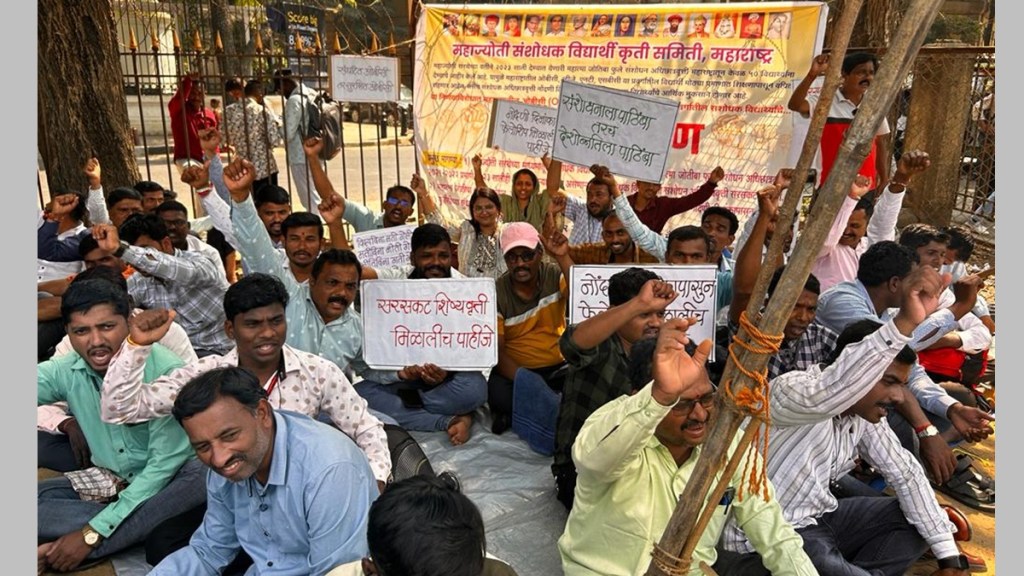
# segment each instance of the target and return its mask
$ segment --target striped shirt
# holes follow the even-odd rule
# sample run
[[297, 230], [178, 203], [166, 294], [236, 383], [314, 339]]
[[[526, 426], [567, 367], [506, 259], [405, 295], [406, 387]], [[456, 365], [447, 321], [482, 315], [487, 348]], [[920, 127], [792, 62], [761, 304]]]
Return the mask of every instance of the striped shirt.
[[602, 242], [602, 218], [595, 217], [587, 210], [587, 201], [571, 195], [566, 194], [565, 218], [573, 222], [573, 226], [568, 239], [570, 246], [582, 244]]
[[[816, 518], [838, 509], [838, 502], [829, 489], [830, 483], [853, 470], [856, 457], [862, 457], [877, 469], [896, 493], [904, 513], [939, 558], [958, 554], [953, 537], [953, 525], [939, 505], [921, 464], [903, 447], [885, 420], [872, 424], [858, 416], [843, 414], [874, 387], [897, 354], [911, 339], [901, 334], [891, 321], [863, 341], [847, 347], [833, 365], [824, 369], [814, 366], [805, 371], [791, 371], [772, 381], [770, 388], [771, 427], [767, 471], [786, 519], [797, 529], [816, 524]], [[731, 525], [723, 536], [723, 543], [727, 549], [746, 552], [753, 550], [736, 528]]]
[[238, 244], [237, 248], [242, 255], [243, 263], [249, 262], [250, 272], [275, 275], [283, 282], [289, 293], [289, 300], [285, 311], [288, 330], [286, 339], [287, 344], [297, 349], [316, 354], [333, 362], [344, 370], [361, 352], [362, 345], [361, 318], [351, 304], [340, 317], [326, 323], [312, 300], [308, 283], [298, 283], [292, 274], [282, 267], [276, 251], [250, 197], [240, 203], [232, 202], [232, 219]]

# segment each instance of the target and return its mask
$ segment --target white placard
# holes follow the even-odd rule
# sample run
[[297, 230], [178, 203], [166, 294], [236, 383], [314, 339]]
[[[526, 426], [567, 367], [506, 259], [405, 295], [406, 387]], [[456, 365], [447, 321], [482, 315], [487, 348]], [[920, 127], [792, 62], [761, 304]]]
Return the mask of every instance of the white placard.
[[[706, 338], [714, 341], [717, 306], [717, 266], [712, 264], [695, 265], [647, 265], [643, 266], [674, 286], [678, 296], [667, 308], [665, 318], [696, 316], [700, 321], [689, 329], [688, 333], [693, 341], [698, 343]], [[614, 274], [634, 266], [630, 265], [573, 265], [570, 272], [569, 324], [577, 324], [608, 309], [608, 281]]]
[[551, 151], [557, 117], [557, 109], [521, 103], [521, 102], [497, 99], [493, 101], [487, 142], [489, 147], [496, 147], [507, 152], [513, 152], [535, 157], [540, 157]]
[[374, 369], [400, 369], [410, 365], [432, 363], [448, 370], [485, 370], [497, 364], [497, 330], [495, 282], [488, 278], [451, 280], [428, 279], [370, 280], [362, 282], [363, 351], [366, 363]]
[[332, 98], [336, 101], [377, 103], [384, 102], [397, 102], [400, 98], [399, 62], [397, 58], [377, 56], [331, 55], [329, 77]]
[[411, 243], [411, 237], [417, 226], [413, 224], [408, 224], [355, 233], [353, 236], [354, 252], [363, 266], [370, 266], [374, 268], [385, 268], [410, 264]]
[[613, 174], [651, 182], [662, 182], [678, 111], [679, 103], [671, 100], [583, 84], [564, 79], [561, 85], [555, 133], [551, 156], [556, 159], [582, 166], [605, 164]]

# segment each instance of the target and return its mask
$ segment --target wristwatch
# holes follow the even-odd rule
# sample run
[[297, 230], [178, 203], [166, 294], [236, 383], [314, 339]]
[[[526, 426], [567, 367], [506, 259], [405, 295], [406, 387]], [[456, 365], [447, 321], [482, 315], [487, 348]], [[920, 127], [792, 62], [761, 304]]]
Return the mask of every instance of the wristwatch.
[[917, 437], [921, 439], [939, 435], [938, 429], [933, 425], [929, 424], [927, 427], [920, 431], [916, 432]]
[[122, 256], [126, 249], [130, 247], [130, 244], [122, 240], [119, 242], [119, 246], [114, 252], [114, 256], [119, 258]]
[[937, 562], [939, 569], [952, 568], [962, 570], [969, 570], [970, 566], [966, 556], [962, 554], [939, 559]]
[[87, 524], [82, 529], [82, 533], [86, 544], [91, 547], [96, 547], [100, 542], [102, 538], [101, 534], [94, 530], [91, 526]]

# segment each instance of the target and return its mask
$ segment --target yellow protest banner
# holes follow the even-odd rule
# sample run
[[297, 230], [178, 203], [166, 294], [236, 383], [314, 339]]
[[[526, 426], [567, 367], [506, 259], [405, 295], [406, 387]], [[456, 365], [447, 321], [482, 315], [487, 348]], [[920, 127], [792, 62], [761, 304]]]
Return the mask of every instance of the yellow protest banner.
[[[512, 194], [511, 173], [526, 167], [536, 172], [542, 185], [545, 175], [540, 158], [486, 148], [494, 99], [557, 108], [562, 79], [678, 101], [680, 107], [671, 136], [661, 195], [676, 197], [694, 192], [720, 164], [728, 174], [706, 204], [730, 207], [742, 220], [756, 209], [755, 191], [773, 180], [776, 170], [787, 165], [793, 138], [794, 114], [785, 107], [794, 86], [805, 75], [822, 42], [826, 8], [820, 2], [766, 3], [609, 5], [425, 5], [416, 36], [415, 133], [421, 175], [454, 217], [468, 218], [465, 208], [475, 183], [470, 159], [480, 152], [485, 181], [500, 194]], [[590, 176], [587, 166], [562, 166], [563, 186], [571, 193], [582, 196]], [[620, 186], [627, 195], [636, 191], [635, 181], [620, 177]], [[693, 210], [668, 225], [696, 222]]]

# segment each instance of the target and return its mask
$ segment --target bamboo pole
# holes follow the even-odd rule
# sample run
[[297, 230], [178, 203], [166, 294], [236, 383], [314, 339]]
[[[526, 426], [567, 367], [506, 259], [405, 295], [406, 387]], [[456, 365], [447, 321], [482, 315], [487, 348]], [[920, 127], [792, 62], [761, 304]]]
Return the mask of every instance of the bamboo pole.
[[[943, 0], [912, 0], [886, 57], [842, 142], [835, 162], [808, 219], [808, 226], [801, 235], [778, 288], [757, 325], [762, 332], [773, 334], [781, 331], [800, 293], [823, 241], [855, 175], [866, 157], [876, 132], [908, 73]], [[661, 549], [670, 553], [683, 550], [689, 539], [699, 539], [700, 532], [694, 530], [705, 497], [744, 415], [724, 398], [718, 402], [721, 409], [702, 449], [700, 458], [659, 543]], [[752, 387], [752, 380], [740, 372], [731, 358], [723, 375], [723, 383], [733, 379], [733, 390]], [[758, 372], [765, 368], [768, 358], [739, 349], [738, 359], [749, 371]], [[757, 313], [768, 277], [774, 272], [763, 266], [747, 314]], [[780, 222], [793, 213], [800, 194], [789, 193], [783, 208]], [[784, 234], [776, 234], [771, 243], [768, 258], [780, 255]], [[671, 576], [652, 560], [646, 575], [651, 576]], [[845, 50], [850, 33], [837, 25], [838, 44]], [[809, 165], [808, 154], [814, 150], [806, 142], [798, 167]], [[691, 559], [689, 552], [679, 558], [678, 569], [689, 570]], [[829, 77], [839, 68], [840, 60], [830, 64]], [[792, 182], [799, 188], [803, 181], [798, 173]], [[819, 128], [808, 133], [821, 137]], [[745, 330], [741, 329], [737, 337], [746, 338]], [[747, 447], [742, 445], [736, 450], [741, 453]]]

